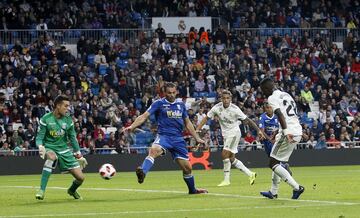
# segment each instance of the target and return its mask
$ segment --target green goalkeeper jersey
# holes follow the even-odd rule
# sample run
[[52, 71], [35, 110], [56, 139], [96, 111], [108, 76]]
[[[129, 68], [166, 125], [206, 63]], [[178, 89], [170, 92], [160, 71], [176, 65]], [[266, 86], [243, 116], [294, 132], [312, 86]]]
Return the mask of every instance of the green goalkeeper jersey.
[[36, 138], [36, 146], [42, 145], [46, 148], [50, 149], [56, 152], [62, 152], [70, 149], [69, 148], [68, 143], [70, 142], [73, 148], [73, 151], [76, 152], [80, 150], [78, 142], [76, 138], [76, 133], [74, 128], [74, 124], [70, 116], [64, 116], [59, 119], [56, 118], [52, 112], [46, 114], [40, 119], [40, 123], [38, 131]]

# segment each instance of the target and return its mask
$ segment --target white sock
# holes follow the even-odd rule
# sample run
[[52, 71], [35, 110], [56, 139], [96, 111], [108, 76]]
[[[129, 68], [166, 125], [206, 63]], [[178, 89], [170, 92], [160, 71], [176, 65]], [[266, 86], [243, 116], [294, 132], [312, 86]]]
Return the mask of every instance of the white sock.
[[276, 195], [278, 192], [279, 186], [281, 179], [275, 172], [272, 172], [272, 185], [270, 191], [273, 195]]
[[228, 158], [226, 159], [224, 159], [223, 162], [223, 167], [224, 177], [224, 181], [230, 181], [230, 174], [231, 166], [230, 159]]
[[299, 190], [299, 185], [289, 173], [288, 171], [279, 164], [278, 164], [273, 167], [273, 171], [284, 181], [288, 183], [294, 190]]
[[251, 176], [252, 174], [252, 172], [239, 160], [237, 159], [236, 158], [232, 164], [234, 164], [232, 165], [239, 169], [243, 172], [248, 176]]

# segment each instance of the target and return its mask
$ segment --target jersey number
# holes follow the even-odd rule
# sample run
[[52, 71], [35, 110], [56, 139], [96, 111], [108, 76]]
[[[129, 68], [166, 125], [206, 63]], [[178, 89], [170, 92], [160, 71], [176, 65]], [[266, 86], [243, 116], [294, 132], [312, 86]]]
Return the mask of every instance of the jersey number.
[[286, 111], [288, 116], [290, 117], [296, 115], [296, 116], [298, 115], [297, 112], [297, 108], [295, 102], [293, 101], [288, 102], [287, 100], [284, 100], [283, 103], [284, 106], [287, 106]]

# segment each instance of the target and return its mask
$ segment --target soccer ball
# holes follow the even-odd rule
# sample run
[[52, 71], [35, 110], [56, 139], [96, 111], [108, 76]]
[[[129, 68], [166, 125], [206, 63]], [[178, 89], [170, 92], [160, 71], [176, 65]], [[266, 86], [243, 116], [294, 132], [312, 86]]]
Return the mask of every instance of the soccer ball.
[[114, 175], [115, 177], [116, 171], [116, 170], [112, 164], [107, 163], [105, 164], [104, 164], [100, 167], [99, 172], [100, 176], [104, 179], [106, 180], [110, 180]]

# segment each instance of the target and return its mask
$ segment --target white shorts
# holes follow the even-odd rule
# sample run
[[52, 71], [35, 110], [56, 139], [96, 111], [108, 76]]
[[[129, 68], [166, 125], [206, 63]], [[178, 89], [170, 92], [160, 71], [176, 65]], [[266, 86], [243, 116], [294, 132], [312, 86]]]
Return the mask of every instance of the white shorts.
[[223, 149], [226, 150], [227, 150], [233, 153], [234, 154], [238, 153], [238, 147], [240, 139], [240, 135], [236, 136], [228, 137], [224, 137], [224, 145]]
[[289, 143], [286, 137], [287, 136], [282, 135], [282, 133], [278, 133], [275, 138], [275, 142], [272, 148], [270, 155], [270, 157], [272, 157], [277, 160], [281, 162], [288, 162], [289, 159], [293, 151], [296, 146], [300, 141], [302, 137], [303, 136], [294, 136], [293, 138], [295, 142], [293, 143]]

